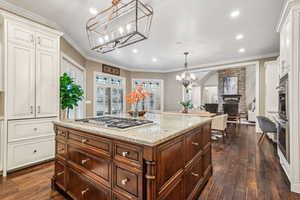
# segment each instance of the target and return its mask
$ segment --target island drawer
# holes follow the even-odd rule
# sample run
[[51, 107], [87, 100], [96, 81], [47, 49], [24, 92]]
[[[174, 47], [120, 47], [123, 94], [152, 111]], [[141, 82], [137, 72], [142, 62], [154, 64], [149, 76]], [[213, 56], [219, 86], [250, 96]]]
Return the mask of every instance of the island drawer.
[[188, 197], [192, 192], [197, 184], [203, 177], [202, 162], [202, 158], [200, 154], [196, 159], [194, 159], [192, 163], [189, 167], [185, 173], [184, 178], [185, 195], [185, 199], [188, 199]]
[[95, 156], [84, 151], [79, 149], [72, 145], [68, 145], [68, 156], [69, 160], [77, 165], [82, 167], [90, 172], [98, 176], [104, 184], [110, 187], [111, 179], [111, 160], [97, 156]]
[[85, 147], [87, 148], [91, 148], [110, 157], [111, 155], [112, 144], [110, 140], [100, 137], [94, 137], [91, 135], [84, 134], [78, 131], [74, 131], [76, 130], [72, 131], [69, 131], [68, 137], [68, 141], [71, 142], [79, 143]]
[[71, 168], [69, 168], [68, 171], [68, 179], [67, 191], [73, 199], [80, 200], [111, 200], [111, 194], [110, 190], [104, 187], [84, 176], [79, 173]]
[[142, 148], [139, 148], [139, 147], [127, 144], [119, 143], [115, 143], [114, 146], [114, 159], [118, 160], [119, 161], [127, 163], [137, 167], [141, 167], [143, 161]]
[[113, 181], [113, 189], [119, 191], [121, 191], [121, 193], [126, 193], [134, 198], [136, 198], [141, 199], [142, 197], [143, 186], [142, 181], [143, 180], [142, 173], [133, 170], [126, 167], [125, 165], [121, 164], [114, 164], [113, 169], [113, 176], [114, 174]]
[[186, 158], [185, 160], [186, 164], [192, 160], [201, 150], [201, 127], [200, 129], [199, 127], [200, 131], [198, 132], [195, 131], [190, 134], [186, 136], [185, 141], [186, 156], [184, 157]]
[[57, 160], [55, 162], [55, 172], [54, 177], [55, 175], [56, 184], [62, 188], [64, 190], [66, 189], [65, 182], [66, 184], [66, 179], [65, 166], [61, 161]]

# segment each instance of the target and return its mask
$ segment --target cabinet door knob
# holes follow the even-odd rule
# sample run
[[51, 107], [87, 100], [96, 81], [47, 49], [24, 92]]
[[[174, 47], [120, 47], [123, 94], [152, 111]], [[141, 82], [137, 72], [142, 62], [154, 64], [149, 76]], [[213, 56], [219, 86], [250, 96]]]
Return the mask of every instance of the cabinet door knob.
[[84, 138], [80, 141], [84, 144], [88, 141], [88, 140]]
[[34, 131], [37, 131], [39, 129], [35, 128], [34, 127]]
[[36, 148], [33, 152], [33, 153], [37, 153], [37, 152]]
[[126, 179], [121, 180], [122, 185], [126, 185], [128, 183], [129, 179], [128, 178], [124, 178]]
[[195, 173], [192, 172], [192, 174], [191, 172], [192, 176], [199, 177], [199, 174]]
[[34, 111], [33, 110], [33, 106], [30, 106], [30, 112], [32, 115]]
[[192, 145], [197, 146], [199, 146], [199, 143], [195, 142], [192, 142]]
[[88, 159], [84, 159], [86, 160], [81, 160], [81, 164], [84, 165], [90, 160]]
[[124, 157], [128, 157], [126, 156], [130, 153], [128, 152], [122, 152], [122, 156]]
[[88, 188], [82, 191], [81, 192], [81, 193], [85, 200], [87, 198], [85, 198], [87, 193], [89, 192], [89, 188]]

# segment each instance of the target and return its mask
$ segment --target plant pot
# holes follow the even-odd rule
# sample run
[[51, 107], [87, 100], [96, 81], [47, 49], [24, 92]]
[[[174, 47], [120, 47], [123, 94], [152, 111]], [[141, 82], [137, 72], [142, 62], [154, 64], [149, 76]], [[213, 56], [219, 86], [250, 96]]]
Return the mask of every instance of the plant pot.
[[143, 117], [146, 113], [146, 111], [129, 111], [128, 114], [132, 117]]
[[60, 119], [63, 120], [67, 120], [68, 119], [67, 114], [67, 110], [61, 110], [60, 113]]

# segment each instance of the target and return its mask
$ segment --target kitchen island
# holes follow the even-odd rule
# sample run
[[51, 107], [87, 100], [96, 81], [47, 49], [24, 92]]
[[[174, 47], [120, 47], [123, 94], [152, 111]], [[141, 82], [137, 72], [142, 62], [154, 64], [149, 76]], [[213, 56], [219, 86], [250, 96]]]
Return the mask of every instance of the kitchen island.
[[52, 187], [65, 193], [74, 199], [95, 200], [173, 200], [196, 199], [212, 174], [211, 149], [210, 137], [211, 119], [177, 114], [148, 114], [144, 119], [155, 122], [144, 125], [122, 130], [102, 126], [98, 124], [70, 121], [55, 121], [56, 144], [55, 173], [52, 180]]

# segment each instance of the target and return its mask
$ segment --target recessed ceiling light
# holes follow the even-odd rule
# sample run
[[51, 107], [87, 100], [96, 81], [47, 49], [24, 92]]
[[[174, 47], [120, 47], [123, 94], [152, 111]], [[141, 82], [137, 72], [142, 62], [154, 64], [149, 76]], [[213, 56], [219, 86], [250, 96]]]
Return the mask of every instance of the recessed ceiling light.
[[239, 48], [239, 53], [244, 53], [245, 52], [245, 48], [241, 48], [240, 50]]
[[94, 8], [90, 8], [89, 11], [91, 14], [96, 15], [98, 11]]
[[236, 11], [231, 12], [230, 16], [232, 17], [230, 18], [236, 18], [240, 15], [240, 11], [238, 10], [234, 10]]
[[137, 49], [133, 49], [132, 52], [134, 53], [138, 53], [138, 50]]
[[240, 40], [244, 38], [244, 35], [243, 34], [239, 34], [237, 35], [236, 36], [236, 40]]
[[152, 58], [153, 63], [154, 62], [157, 62], [157, 58], [153, 57], [155, 58]]

